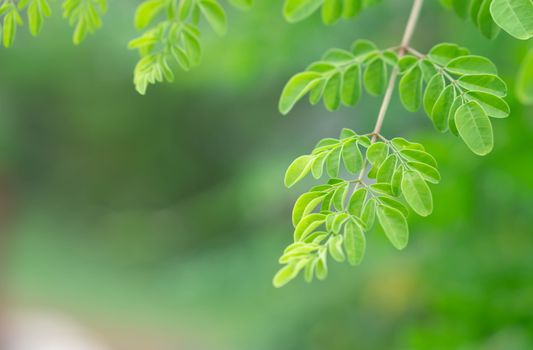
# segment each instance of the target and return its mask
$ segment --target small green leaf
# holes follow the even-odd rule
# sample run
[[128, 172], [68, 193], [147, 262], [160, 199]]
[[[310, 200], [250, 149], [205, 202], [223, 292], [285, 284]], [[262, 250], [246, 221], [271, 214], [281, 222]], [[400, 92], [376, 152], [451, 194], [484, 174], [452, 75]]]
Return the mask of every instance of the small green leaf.
[[361, 215], [361, 219], [365, 226], [365, 230], [370, 230], [374, 224], [375, 219], [376, 207], [376, 202], [374, 198], [368, 200], [365, 204]]
[[285, 86], [282, 92], [279, 103], [279, 109], [282, 114], [286, 115], [301, 98], [318, 84], [322, 76], [318, 73], [314, 72], [304, 72], [293, 76]]
[[450, 109], [448, 120], [449, 129], [455, 136], [459, 136], [459, 135], [456, 124], [455, 123], [455, 114], [458, 108], [463, 104], [463, 100], [461, 96], [457, 96], [455, 100]]
[[493, 63], [488, 59], [481, 56], [470, 55], [456, 58], [450, 61], [446, 66], [446, 70], [452, 73], [462, 75], [469, 75], [482, 74], [497, 75], [497, 69]]
[[327, 262], [326, 254], [320, 254], [315, 268], [315, 272], [317, 279], [322, 280], [324, 280], [327, 276], [328, 275]]
[[450, 109], [455, 99], [455, 90], [453, 86], [449, 85], [444, 89], [435, 103], [431, 115], [432, 120], [434, 125], [437, 130], [441, 132], [445, 132], [448, 128], [448, 118]]
[[427, 115], [431, 116], [435, 103], [441, 94], [445, 87], [445, 83], [444, 78], [441, 74], [435, 74], [429, 81], [424, 94], [423, 101], [424, 109]]
[[468, 146], [475, 154], [482, 155], [488, 154], [493, 149], [493, 133], [490, 121], [486, 113], [480, 105], [476, 101], [471, 101], [459, 107], [455, 114], [455, 122], [459, 134]]
[[337, 22], [341, 16], [342, 12], [342, 5], [341, 0], [324, 0], [322, 7], [322, 19], [324, 23], [328, 25]]
[[287, 265], [286, 265], [279, 270], [276, 274], [273, 279], [273, 283], [274, 287], [279, 288], [284, 286], [285, 285], [297, 276], [298, 272], [295, 268], [296, 267], [296, 263], [292, 263]]
[[413, 112], [417, 111], [420, 107], [422, 100], [422, 72], [419, 66], [417, 64], [403, 76], [400, 81], [399, 85], [399, 89], [401, 101], [405, 108], [409, 111]]
[[368, 40], [362, 39], [360, 39], [353, 42], [351, 50], [352, 52], [355, 56], [361, 56], [365, 57], [372, 53], [376, 52], [378, 50], [375, 44], [372, 42]]
[[374, 142], [367, 150], [366, 156], [369, 162], [373, 165], [378, 166], [384, 161], [388, 154], [388, 145], [383, 142]]
[[510, 110], [509, 106], [504, 100], [497, 96], [487, 93], [479, 91], [470, 91], [465, 94], [467, 100], [473, 100], [479, 103], [485, 111], [488, 116], [498, 118], [505, 118], [509, 116]]
[[403, 166], [399, 166], [401, 167], [396, 168], [391, 181], [391, 190], [394, 196], [399, 196], [401, 192], [401, 182], [403, 177], [403, 173], [404, 169]]
[[396, 249], [402, 250], [407, 246], [409, 235], [408, 227], [406, 219], [401, 212], [394, 208], [382, 205], [377, 205], [377, 214], [379, 222], [383, 229], [387, 237], [392, 244]]
[[391, 181], [394, 171], [395, 171], [397, 159], [395, 155], [391, 154], [386, 159], [381, 165], [377, 173], [377, 177], [376, 178], [377, 182], [388, 183]]
[[329, 177], [333, 178], [337, 177], [339, 172], [340, 167], [341, 153], [342, 149], [343, 148], [339, 147], [329, 153], [326, 159], [326, 171]]
[[404, 55], [399, 61], [398, 65], [400, 73], [401, 74], [403, 74], [410, 70], [412, 67], [418, 63], [418, 58], [412, 55]]
[[355, 139], [353, 139], [344, 144], [342, 151], [342, 156], [345, 168], [349, 173], [355, 174], [361, 171], [363, 167], [363, 157]]
[[500, 29], [494, 21], [490, 12], [490, 7], [493, 0], [484, 0], [481, 5], [479, 9], [476, 21], [478, 27], [482, 34], [486, 37], [490, 39], [494, 39], [499, 33]]
[[344, 249], [346, 253], [347, 259], [350, 264], [354, 266], [360, 264], [364, 257], [366, 248], [366, 239], [364, 234], [359, 225], [352, 220], [350, 220], [345, 224], [344, 231]]
[[[149, 25], [155, 16], [161, 12], [165, 7], [166, 5], [164, 0], [149, 0], [145, 1], [138, 6], [135, 15], [135, 29], [143, 29]], [[191, 1], [182, 1], [186, 3], [188, 2], [191, 3]]]
[[507, 92], [507, 88], [505, 82], [496, 75], [464, 75], [457, 80], [457, 84], [466, 90], [470, 90], [479, 91], [502, 97], [506, 96]]
[[311, 165], [315, 157], [308, 155], [303, 155], [294, 160], [288, 168], [286, 172], [284, 181], [286, 187], [291, 187], [300, 180], [307, 175], [311, 168]]
[[328, 242], [328, 247], [330, 254], [334, 260], [338, 262], [342, 262], [345, 260], [345, 256], [342, 248], [343, 242], [343, 236], [341, 235], [335, 235], [331, 236]]
[[204, 16], [207, 20], [210, 25], [213, 29], [218, 35], [224, 35], [227, 30], [227, 24], [226, 15], [224, 10], [216, 0], [198, 0], [198, 4], [201, 11]]
[[288, 22], [296, 22], [304, 19], [308, 17], [316, 11], [322, 4], [324, 0], [286, 0], [284, 5], [283, 12], [284, 16]]
[[385, 90], [387, 82], [387, 68], [385, 63], [381, 58], [376, 58], [369, 63], [366, 68], [364, 74], [364, 79], [365, 87], [369, 94], [376, 96], [381, 95]]
[[410, 207], [418, 214], [422, 216], [428, 216], [433, 211], [433, 205], [431, 192], [428, 186], [420, 174], [416, 171], [410, 170], [406, 170], [403, 175], [401, 186], [402, 193]]
[[495, 22], [510, 35], [522, 40], [526, 40], [533, 37], [533, 2], [530, 0], [493, 0], [490, 7], [490, 11]]
[[303, 217], [310, 213], [320, 204], [322, 200], [325, 196], [325, 194], [321, 192], [309, 192], [301, 195], [297, 200], [294, 205], [292, 214], [292, 218], [293, 226], [297, 225]]
[[400, 151], [400, 155], [405, 159], [409, 161], [421, 162], [422, 163], [426, 164], [435, 168], [437, 167], [437, 163], [434, 157], [432, 156], [428, 153], [424, 151], [417, 150], [411, 149], [405, 149]]
[[337, 188], [334, 192], [332, 200], [335, 210], [336, 208], [339, 212], [344, 210], [344, 203], [346, 198], [348, 187], [348, 182], [347, 182]]
[[348, 19], [356, 17], [361, 11], [363, 6], [363, 0], [344, 0], [343, 5], [343, 10], [342, 14], [343, 18]]
[[441, 179], [440, 174], [437, 169], [425, 163], [415, 162], [408, 162], [407, 164], [410, 169], [413, 170], [418, 171], [423, 178], [427, 181], [435, 184], [439, 183]]
[[322, 153], [322, 154], [316, 157], [312, 164], [311, 171], [312, 171], [312, 175], [315, 179], [319, 179], [321, 177], [323, 173], [323, 169], [327, 153]]
[[347, 106], [353, 106], [357, 104], [361, 95], [361, 68], [359, 64], [350, 66], [343, 74], [342, 87], [342, 102]]
[[334, 73], [327, 81], [324, 91], [323, 96], [324, 105], [328, 111], [333, 111], [339, 108], [340, 102], [341, 76], [339, 72]]
[[300, 220], [295, 229], [294, 234], [294, 241], [301, 241], [305, 239], [307, 235], [311, 234], [315, 229], [323, 224], [326, 220], [326, 215], [317, 213], [313, 213], [306, 216]]
[[401, 212], [403, 216], [407, 218], [409, 214], [409, 209], [399, 201], [391, 197], [383, 196], [379, 198], [379, 202], [383, 205], [385, 205], [395, 209]]
[[364, 188], [360, 188], [355, 191], [354, 192], [351, 197], [347, 206], [347, 211], [352, 215], [356, 217], [360, 217], [362, 215], [362, 211], [365, 199], [368, 191]]
[[437, 64], [442, 66], [446, 66], [450, 61], [460, 56], [467, 55], [469, 51], [455, 44], [447, 43], [442, 43], [437, 45], [436, 45], [430, 50], [428, 54], [428, 58], [433, 62]]

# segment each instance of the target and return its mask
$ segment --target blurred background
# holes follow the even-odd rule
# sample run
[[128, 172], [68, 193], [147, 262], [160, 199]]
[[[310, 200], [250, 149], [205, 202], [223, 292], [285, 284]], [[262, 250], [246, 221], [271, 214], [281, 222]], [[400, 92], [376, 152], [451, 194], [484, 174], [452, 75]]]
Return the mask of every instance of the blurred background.
[[367, 95], [357, 107], [333, 113], [302, 103], [286, 118], [277, 112], [277, 99], [286, 80], [331, 47], [348, 48], [354, 39], [369, 38], [384, 48], [398, 44], [412, 2], [392, 0], [364, 12], [357, 20], [324, 27], [318, 17], [290, 26], [281, 17], [282, 1], [260, 1], [247, 13], [229, 9], [229, 34], [220, 39], [203, 26], [204, 57], [201, 65], [189, 73], [177, 70], [176, 82], [151, 86], [146, 97], [135, 93], [131, 74], [138, 55], [125, 47], [136, 34], [132, 22], [136, 2], [112, 1], [102, 29], [78, 47], [71, 44], [71, 28], [60, 18], [58, 5], [37, 40], [25, 30], [19, 31], [14, 48], [0, 51], [0, 301], [4, 350], [245, 350], [462, 349], [533, 349], [533, 207], [532, 110], [514, 99], [513, 88], [519, 64], [531, 43], [514, 40], [503, 32], [494, 43], [483, 38], [472, 24], [465, 23], [433, 1], [427, 1], [412, 45], [423, 52], [439, 41], [456, 42], [493, 59], [510, 88], [511, 116], [506, 120], [493, 120], [496, 143], [493, 153], [483, 158], [475, 156], [453, 134], [438, 134], [423, 113], [406, 113], [395, 98], [385, 121], [384, 134], [423, 143], [438, 160], [443, 179], [434, 189], [435, 211], [429, 218], [411, 217], [411, 240], [406, 251], [395, 251], [378, 228], [370, 234], [366, 259], [359, 268], [333, 263], [327, 281], [307, 284], [300, 279], [277, 291], [270, 284], [281, 252], [291, 239], [290, 213], [293, 202], [313, 181], [304, 182], [289, 191], [283, 187], [283, 172], [294, 158], [309, 151], [320, 137], [336, 137], [343, 126], [362, 132], [370, 132], [381, 100]]

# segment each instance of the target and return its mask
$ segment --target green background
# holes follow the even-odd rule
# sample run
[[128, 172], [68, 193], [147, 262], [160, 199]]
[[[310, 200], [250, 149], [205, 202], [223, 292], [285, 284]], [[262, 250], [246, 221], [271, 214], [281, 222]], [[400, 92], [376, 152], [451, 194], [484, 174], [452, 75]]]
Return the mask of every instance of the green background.
[[533, 160], [531, 155], [532, 109], [522, 105], [513, 97], [515, 75], [530, 43], [518, 41], [503, 33], [494, 41], [488, 41], [472, 26], [432, 1], [426, 2], [412, 45], [423, 52], [440, 41], [455, 42], [494, 60], [510, 89], [511, 116], [505, 120], [494, 120], [495, 150], [486, 157], [477, 157], [453, 134], [440, 135], [423, 113], [406, 113], [395, 96], [382, 132], [388, 137], [401, 136], [423, 144], [438, 160], [443, 180], [434, 190], [435, 212], [424, 220], [412, 214], [410, 245], [400, 253], [387, 242], [379, 228], [369, 234], [367, 256], [359, 268], [332, 263], [327, 281], [307, 284], [300, 279], [277, 291], [271, 284], [280, 252], [291, 240], [290, 210], [294, 199], [312, 184], [311, 179], [288, 190], [283, 187], [283, 172], [294, 158], [309, 151], [319, 138], [335, 137], [343, 126], [365, 133], [372, 130], [381, 99], [365, 95], [358, 107], [330, 113], [302, 102], [285, 118], [277, 112], [277, 99], [286, 80], [331, 47], [347, 48], [356, 38], [372, 39], [382, 48], [398, 44], [409, 11], [410, 1], [389, 1], [364, 12], [357, 20], [326, 27], [317, 15], [299, 24], [288, 25], [281, 16], [282, 1], [260, 1], [246, 14], [229, 8], [229, 33], [220, 39], [203, 25], [204, 58], [200, 66], [188, 73], [177, 71], [175, 82], [150, 87], [146, 96], [137, 95], [132, 84], [132, 72], [138, 55], [125, 47], [136, 34], [132, 24], [135, 2], [112, 1], [102, 29], [77, 47], [71, 44], [71, 28], [60, 18], [58, 4], [37, 40], [20, 29], [14, 47], [0, 52], [0, 197], [2, 201], [2, 286], [7, 307], [51, 308], [67, 312], [100, 332], [112, 344], [132, 343], [127, 349], [188, 349], [279, 349], [490, 349], [533, 349]]

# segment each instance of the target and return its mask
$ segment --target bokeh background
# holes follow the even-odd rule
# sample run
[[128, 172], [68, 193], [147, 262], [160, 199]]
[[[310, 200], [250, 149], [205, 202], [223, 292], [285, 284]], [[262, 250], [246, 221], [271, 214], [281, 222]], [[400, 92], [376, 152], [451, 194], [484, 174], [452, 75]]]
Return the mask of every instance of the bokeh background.
[[388, 1], [363, 13], [358, 20], [325, 27], [318, 17], [289, 26], [281, 16], [282, 1], [260, 1], [247, 13], [229, 9], [230, 31], [221, 39], [203, 27], [204, 58], [201, 65], [189, 73], [178, 71], [175, 83], [150, 87], [147, 96], [137, 95], [132, 85], [132, 71], [138, 55], [125, 46], [136, 35], [132, 22], [136, 1], [112, 1], [103, 28], [77, 48], [71, 44], [71, 28], [60, 18], [58, 6], [37, 40], [21, 29], [13, 49], [0, 51], [0, 227], [1, 297], [4, 337], [10, 341], [2, 350], [149, 350], [436, 349], [533, 350], [533, 205], [532, 108], [521, 105], [513, 96], [515, 76], [530, 43], [517, 41], [503, 33], [493, 42], [484, 39], [472, 25], [461, 21], [434, 1], [427, 1], [412, 45], [423, 51], [440, 41], [456, 42], [493, 59], [510, 88], [511, 117], [494, 121], [496, 147], [487, 157], [476, 157], [454, 135], [439, 135], [423, 113], [407, 114], [395, 98], [384, 125], [385, 136], [402, 136], [421, 143], [438, 159], [444, 181], [434, 188], [435, 211], [428, 219], [411, 218], [411, 241], [406, 251], [396, 252], [377, 228], [370, 235], [366, 261], [358, 268], [333, 263], [327, 281], [308, 284], [298, 280], [278, 291], [270, 285], [280, 252], [291, 239], [290, 211], [293, 201], [312, 181], [288, 190], [283, 187], [284, 168], [297, 156], [308, 152], [319, 138], [335, 136], [343, 126], [367, 133], [374, 124], [380, 100], [366, 95], [358, 106], [333, 113], [302, 103], [286, 118], [277, 113], [277, 99], [286, 80], [331, 47], [347, 48], [355, 38], [369, 38], [384, 48], [398, 44], [409, 11], [410, 1]]

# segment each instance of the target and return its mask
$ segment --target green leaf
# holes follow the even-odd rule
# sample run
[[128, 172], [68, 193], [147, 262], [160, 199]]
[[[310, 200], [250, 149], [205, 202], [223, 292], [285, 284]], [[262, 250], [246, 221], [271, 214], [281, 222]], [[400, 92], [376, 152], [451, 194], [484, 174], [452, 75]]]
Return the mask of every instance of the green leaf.
[[[161, 12], [165, 8], [166, 4], [164, 0], [149, 0], [145, 1], [138, 6], [135, 15], [135, 21], [134, 19], [136, 29], [143, 29], [149, 25], [155, 16]], [[186, 4], [187, 2], [191, 3], [190, 1], [184, 1]]]
[[493, 0], [490, 7], [490, 11], [495, 22], [510, 35], [522, 40], [526, 40], [533, 37], [533, 2], [530, 0]]
[[327, 110], [333, 111], [339, 108], [340, 104], [341, 77], [340, 72], [337, 72], [328, 79], [324, 90], [323, 97], [324, 104]]
[[343, 148], [339, 147], [329, 153], [326, 159], [326, 171], [329, 177], [333, 178], [337, 177], [339, 172], [340, 167], [341, 153], [342, 149]]
[[361, 171], [363, 167], [363, 158], [360, 150], [355, 139], [354, 139], [345, 143], [342, 149], [342, 156], [345, 168], [349, 173], [355, 174]]
[[369, 94], [376, 96], [381, 95], [385, 90], [387, 83], [387, 70], [385, 62], [381, 58], [376, 58], [369, 63], [366, 68], [364, 74], [364, 79], [365, 87]]
[[354, 266], [360, 264], [364, 257], [366, 248], [366, 239], [364, 234], [359, 225], [352, 220], [350, 220], [345, 224], [344, 231], [344, 249], [346, 253], [347, 259], [350, 264]]
[[500, 28], [498, 26], [494, 21], [490, 12], [490, 7], [493, 0], [484, 0], [479, 9], [476, 21], [477, 25], [481, 32], [484, 36], [490, 39], [494, 39], [498, 34], [500, 32]]
[[446, 66], [450, 61], [458, 57], [468, 54], [468, 50], [459, 46], [455, 44], [447, 43], [443, 43], [436, 45], [430, 50], [428, 54], [428, 58], [433, 62], [437, 64], [442, 66]]
[[481, 56], [470, 55], [456, 58], [450, 61], [446, 66], [446, 70], [452, 73], [462, 75], [486, 74], [493, 75], [497, 75], [497, 69], [493, 63], [488, 59]]
[[343, 242], [343, 236], [341, 235], [335, 235], [331, 236], [328, 242], [328, 247], [330, 254], [334, 260], [338, 262], [342, 262], [345, 260], [345, 256], [342, 248]]
[[354, 192], [351, 197], [347, 206], [347, 211], [352, 215], [356, 217], [360, 217], [361, 216], [365, 198], [366, 198], [367, 194], [368, 191], [364, 188], [360, 188], [355, 191]]
[[322, 4], [324, 0], [286, 0], [284, 5], [283, 12], [284, 16], [288, 22], [296, 22], [302, 20], [306, 18], [315, 12]]
[[530, 105], [533, 104], [533, 48], [531, 48], [522, 63], [516, 81], [516, 94], [519, 100], [524, 104]]
[[247, 10], [251, 8], [253, 4], [253, 0], [230, 0], [231, 3], [236, 7], [243, 10]]
[[411, 170], [415, 170], [419, 172], [422, 177], [427, 181], [436, 184], [440, 182], [441, 178], [440, 174], [437, 169], [431, 166], [424, 163], [416, 162], [408, 162], [407, 164]]
[[356, 56], [361, 56], [365, 57], [372, 53], [374, 53], [378, 51], [378, 49], [374, 43], [368, 40], [363, 39], [359, 39], [359, 40], [354, 41], [351, 48], [352, 53]]
[[388, 145], [383, 142], [374, 142], [367, 150], [366, 156], [369, 162], [373, 165], [378, 166], [384, 161], [388, 154]]
[[293, 226], [295, 226], [299, 223], [302, 218], [312, 212], [321, 202], [325, 196], [325, 194], [321, 192], [309, 192], [301, 195], [297, 200], [294, 205], [292, 214], [292, 218]]
[[449, 85], [444, 89], [435, 103], [431, 116], [435, 128], [441, 132], [445, 132], [448, 128], [448, 118], [450, 109], [455, 99], [455, 90], [453, 86]]
[[431, 116], [435, 103], [441, 94], [445, 87], [445, 83], [444, 78], [441, 74], [435, 74], [429, 81], [424, 94], [423, 101], [424, 109], [427, 115]]
[[455, 136], [459, 136], [459, 135], [455, 122], [455, 114], [458, 108], [463, 104], [463, 100], [461, 96], [458, 96], [455, 100], [450, 109], [448, 120], [449, 129]]
[[392, 244], [396, 249], [401, 250], [407, 246], [409, 235], [408, 227], [406, 219], [400, 211], [391, 207], [382, 205], [377, 205], [377, 214], [379, 222], [383, 229], [387, 237]]
[[451, 0], [451, 4], [454, 11], [462, 18], [466, 18], [468, 14], [469, 6], [469, 2], [465, 0]]
[[405, 149], [400, 151], [400, 155], [407, 160], [410, 161], [420, 162], [426, 164], [435, 168], [437, 167], [437, 163], [434, 157], [432, 156], [428, 153], [424, 151], [417, 150], [411, 149]]
[[422, 72], [419, 66], [417, 64], [403, 76], [400, 81], [399, 85], [399, 89], [401, 101], [405, 108], [409, 111], [414, 112], [418, 110], [422, 102]]
[[413, 210], [418, 214], [422, 216], [428, 216], [433, 211], [433, 205], [431, 192], [428, 186], [420, 174], [416, 171], [410, 170], [406, 170], [404, 173], [401, 185], [401, 189], [406, 201]]
[[356, 17], [361, 11], [363, 6], [363, 0], [344, 0], [343, 3], [343, 9], [342, 14], [343, 18], [348, 19]]
[[227, 30], [227, 24], [226, 15], [224, 10], [216, 0], [199, 0], [198, 3], [200, 9], [202, 13], [214, 31], [219, 35], [224, 35]]
[[400, 59], [398, 65], [400, 74], [403, 74], [410, 70], [410, 69], [418, 63], [418, 58], [412, 55], [406, 55], [401, 58]]
[[350, 66], [343, 74], [342, 87], [342, 102], [347, 106], [353, 106], [357, 104], [361, 95], [361, 68], [359, 64]]
[[279, 109], [282, 114], [286, 115], [301, 98], [318, 84], [322, 76], [318, 73], [314, 72], [302, 72], [292, 77], [289, 81], [285, 86], [282, 92], [279, 103]]
[[397, 159], [395, 155], [391, 154], [386, 159], [381, 165], [378, 170], [376, 179], [378, 183], [380, 182], [384, 183], [388, 183], [391, 181], [396, 165]]
[[341, 0], [324, 0], [322, 7], [322, 19], [325, 24], [332, 24], [338, 21], [341, 16], [342, 12], [342, 5]]
[[352, 130], [347, 128], [343, 128], [340, 133], [340, 134], [339, 138], [342, 140], [349, 138], [352, 138], [358, 135]]
[[300, 220], [295, 229], [294, 234], [294, 241], [300, 241], [306, 238], [306, 236], [313, 232], [316, 228], [323, 224], [326, 220], [326, 215], [317, 213], [313, 213], [306, 216]]
[[322, 175], [323, 173], [323, 169], [327, 153], [323, 153], [315, 158], [311, 167], [312, 175], [315, 179], [319, 179]]
[[406, 207], [399, 201], [391, 197], [384, 196], [380, 196], [382, 197], [379, 197], [379, 202], [383, 205], [385, 205], [395, 209], [401, 212], [403, 216], [408, 217], [409, 213], [409, 209]]
[[291, 187], [300, 180], [307, 175], [311, 168], [312, 160], [313, 162], [314, 157], [309, 155], [303, 155], [294, 160], [288, 168], [286, 172], [284, 181], [286, 187]]
[[364, 224], [366, 230], [370, 230], [374, 224], [375, 219], [376, 207], [376, 202], [374, 198], [368, 200], [365, 204], [361, 215], [361, 219]]
[[315, 271], [317, 279], [322, 280], [324, 280], [327, 276], [328, 272], [327, 265], [326, 254], [321, 254], [317, 262], [315, 267]]
[[284, 286], [285, 285], [297, 276], [299, 271], [296, 270], [296, 267], [297, 263], [293, 263], [286, 265], [279, 270], [274, 277], [272, 282], [274, 287], [279, 288]]
[[507, 92], [507, 88], [505, 82], [496, 75], [464, 75], [457, 80], [457, 84], [463, 88], [467, 90], [472, 90], [479, 91], [502, 97], [506, 96]]
[[509, 106], [504, 100], [497, 96], [488, 93], [477, 91], [470, 91], [465, 94], [466, 100], [473, 100], [479, 103], [486, 113], [489, 116], [497, 118], [505, 118], [509, 116], [510, 110]]
[[391, 190], [394, 196], [399, 196], [401, 191], [401, 182], [403, 177], [403, 173], [404, 169], [403, 166], [400, 166], [395, 169], [391, 182]]
[[491, 123], [486, 113], [480, 105], [475, 101], [470, 101], [458, 108], [455, 114], [455, 122], [459, 134], [467, 145], [475, 154], [482, 155], [488, 154], [493, 149], [493, 135]]
[[347, 182], [342, 185], [338, 187], [335, 191], [333, 195], [332, 201], [335, 208], [339, 211], [345, 210], [344, 209], [344, 204], [346, 197], [348, 188], [348, 184]]

